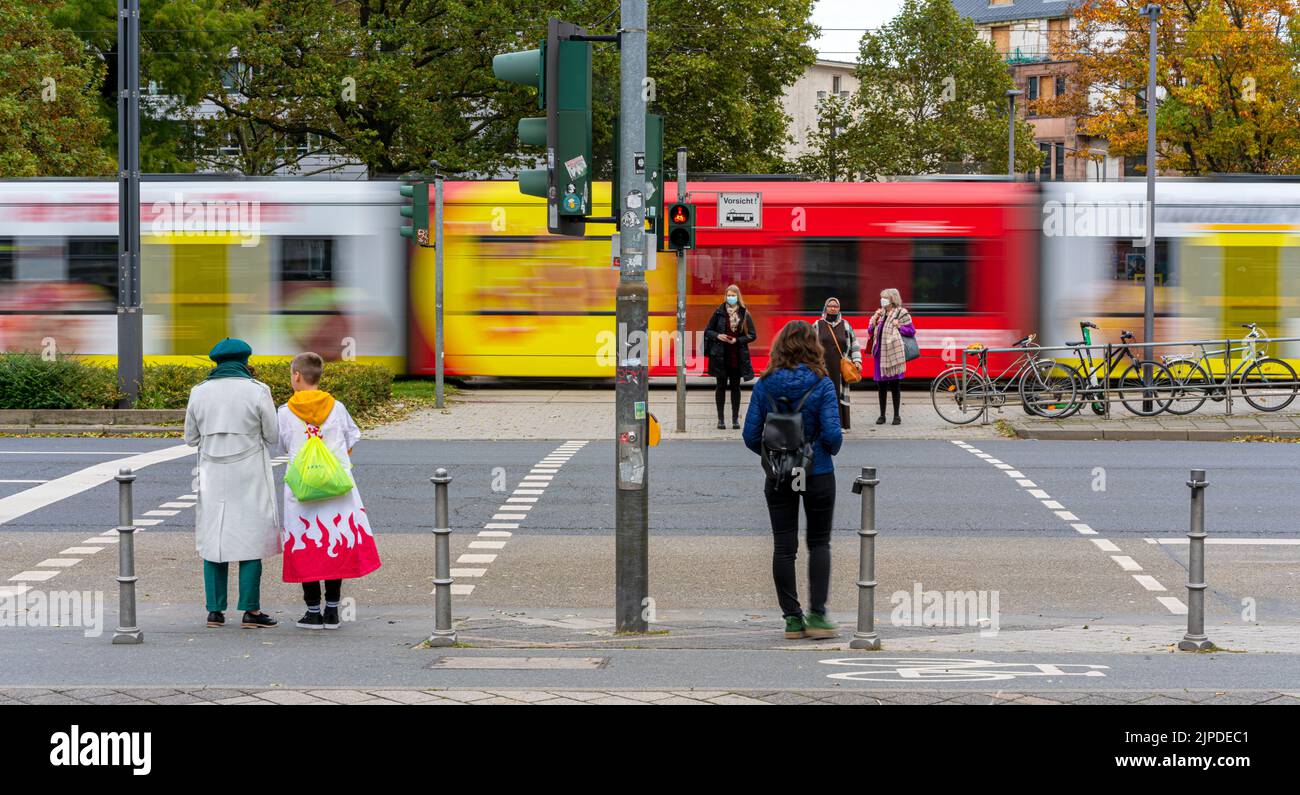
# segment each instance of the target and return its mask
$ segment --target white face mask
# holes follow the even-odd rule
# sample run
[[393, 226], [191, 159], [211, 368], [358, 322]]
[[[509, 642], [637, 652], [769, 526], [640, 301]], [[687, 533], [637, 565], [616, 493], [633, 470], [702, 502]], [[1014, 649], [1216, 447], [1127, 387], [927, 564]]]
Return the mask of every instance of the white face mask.
[[890, 299], [881, 297], [881, 308], [888, 308], [890, 305]]

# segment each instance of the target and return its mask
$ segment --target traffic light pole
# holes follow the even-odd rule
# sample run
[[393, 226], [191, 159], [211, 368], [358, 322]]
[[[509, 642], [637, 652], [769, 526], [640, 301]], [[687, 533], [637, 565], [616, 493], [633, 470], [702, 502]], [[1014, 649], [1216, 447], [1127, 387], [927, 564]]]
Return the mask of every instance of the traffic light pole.
[[[685, 372], [686, 342], [686, 291], [687, 287], [685, 250], [679, 248], [676, 252], [677, 298], [677, 321], [676, 404], [676, 431], [683, 434], [686, 430], [686, 395]], [[677, 187], [676, 200], [683, 203], [686, 199], [687, 167], [687, 149], [680, 146], [677, 150]]]
[[440, 409], [445, 407], [444, 383], [444, 360], [445, 338], [444, 315], [444, 289], [443, 202], [444, 178], [440, 173], [435, 173], [434, 179], [435, 199], [435, 227], [434, 231], [435, 251], [435, 353], [436, 357], [435, 370], [435, 407]]
[[645, 174], [636, 172], [637, 154], [646, 152], [644, 87], [647, 74], [647, 0], [622, 0], [620, 30], [620, 164], [620, 190], [618, 216], [620, 240], [620, 280], [616, 295], [616, 314], [619, 357], [616, 373], [616, 520], [615, 543], [616, 630], [620, 632], [647, 632], [650, 609], [648, 590], [648, 384], [648, 287], [645, 276]]
[[118, 388], [122, 395], [120, 407], [131, 408], [137, 400], [143, 375], [143, 332], [140, 280], [140, 207], [139, 126], [139, 0], [118, 0], [117, 53], [118, 81], [118, 221], [118, 262], [117, 332]]

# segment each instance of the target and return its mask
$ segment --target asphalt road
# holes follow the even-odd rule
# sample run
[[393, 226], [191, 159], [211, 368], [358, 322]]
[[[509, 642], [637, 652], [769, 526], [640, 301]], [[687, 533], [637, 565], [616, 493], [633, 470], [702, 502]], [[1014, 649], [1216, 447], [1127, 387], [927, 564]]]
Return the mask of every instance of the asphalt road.
[[[78, 628], [0, 629], [0, 684], [200, 682], [458, 686], [711, 687], [879, 686], [879, 679], [830, 679], [824, 659], [852, 655], [781, 648], [769, 569], [770, 541], [757, 458], [737, 442], [674, 442], [655, 449], [651, 461], [651, 584], [659, 610], [687, 619], [670, 637], [680, 648], [604, 649], [584, 654], [609, 658], [598, 671], [429, 670], [437, 651], [414, 656], [409, 646], [426, 634], [431, 573], [432, 471], [441, 465], [451, 470], [457, 617], [566, 615], [607, 617], [612, 600], [612, 454], [610, 443], [365, 441], [354, 452], [355, 473], [378, 534], [385, 565], [378, 573], [345, 586], [364, 619], [329, 637], [329, 648], [369, 663], [331, 672], [303, 661], [323, 643], [289, 625], [301, 609], [297, 587], [278, 582], [278, 565], [268, 564], [262, 601], [286, 625], [269, 633], [201, 629], [201, 587], [192, 539], [192, 507], [175, 503], [192, 493], [192, 458], [171, 439], [0, 439], [0, 481], [47, 481], [0, 484], [0, 591], [17, 583], [37, 588], [104, 592], [109, 633], [115, 621], [116, 555], [85, 553], [85, 543], [116, 525], [117, 489], [110, 472], [125, 459], [142, 454], [179, 457], [137, 469], [136, 516], [155, 522], [140, 532], [141, 620], [151, 639], [127, 671], [103, 636], [86, 638]], [[877, 613], [884, 635], [899, 638], [904, 630], [888, 624], [892, 594], [924, 589], [1000, 591], [1005, 650], [1024, 638], [1032, 652], [944, 653], [944, 657], [1109, 666], [1101, 677], [1024, 674], [1016, 686], [1051, 688], [1155, 688], [1170, 681], [1186, 687], [1295, 688], [1300, 616], [1300, 517], [1293, 507], [1300, 447], [1286, 444], [977, 441], [850, 441], [840, 453], [831, 609], [838, 620], [851, 625], [856, 598], [858, 498], [849, 490], [859, 465], [880, 469]], [[1149, 652], [1179, 637], [1186, 580], [1188, 469], [1208, 469], [1207, 526], [1212, 538], [1239, 542], [1209, 547], [1207, 613], [1211, 633], [1272, 654], [1188, 656]], [[708, 639], [711, 622], [753, 621], [755, 629], [723, 643]], [[1112, 628], [1110, 641], [1095, 645], [1082, 630]], [[13, 580], [28, 571], [58, 570], [52, 580]], [[232, 661], [211, 677], [204, 674], [213, 659]], [[1129, 628], [1146, 633], [1125, 651]], [[964, 687], [977, 681], [959, 678], [939, 686]], [[471, 656], [497, 650], [467, 649], [447, 652]], [[100, 464], [98, 486], [86, 473]], [[549, 643], [543, 631], [527, 642]]]

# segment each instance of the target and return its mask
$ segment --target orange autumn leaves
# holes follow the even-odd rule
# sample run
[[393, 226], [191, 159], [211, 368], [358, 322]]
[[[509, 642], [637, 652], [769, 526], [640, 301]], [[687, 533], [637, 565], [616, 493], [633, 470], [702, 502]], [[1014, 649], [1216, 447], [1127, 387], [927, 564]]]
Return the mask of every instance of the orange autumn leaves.
[[[1158, 83], [1163, 95], [1159, 104], [1157, 143], [1160, 172], [1199, 175], [1222, 173], [1291, 174], [1300, 170], [1300, 94], [1298, 0], [1179, 0], [1162, 2], [1158, 36]], [[1138, 0], [1085, 0], [1076, 10], [1072, 34], [1055, 42], [1055, 58], [1077, 63], [1066, 95], [1040, 104], [1041, 113], [1080, 115], [1079, 131], [1109, 141], [1111, 155], [1142, 156], [1146, 149], [1146, 118], [1138, 93], [1147, 83], [1148, 19], [1139, 13], [1145, 3]]]

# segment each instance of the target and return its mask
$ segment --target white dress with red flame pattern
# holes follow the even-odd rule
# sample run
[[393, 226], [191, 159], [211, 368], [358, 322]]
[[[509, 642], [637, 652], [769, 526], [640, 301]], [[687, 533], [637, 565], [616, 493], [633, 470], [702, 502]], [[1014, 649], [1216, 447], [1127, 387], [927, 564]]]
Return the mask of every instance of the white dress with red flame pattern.
[[[283, 551], [283, 582], [307, 582], [361, 577], [379, 568], [381, 564], [370, 522], [357, 489], [335, 498], [299, 503], [286, 484], [284, 488], [283, 530], [281, 536]], [[281, 446], [292, 460], [309, 436], [318, 434], [332, 454], [346, 467], [351, 467], [349, 450], [360, 438], [360, 431], [342, 403], [336, 401], [326, 420], [320, 426], [308, 425], [286, 406], [278, 408], [278, 421]]]

